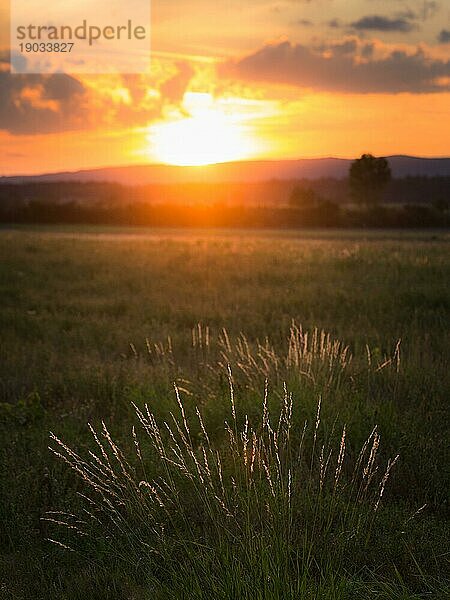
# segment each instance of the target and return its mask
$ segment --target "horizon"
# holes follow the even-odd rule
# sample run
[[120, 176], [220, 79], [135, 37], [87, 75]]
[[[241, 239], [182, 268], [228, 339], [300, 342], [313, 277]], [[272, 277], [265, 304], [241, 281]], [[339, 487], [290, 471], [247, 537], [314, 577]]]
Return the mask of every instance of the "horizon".
[[[280, 158], [276, 159], [249, 159], [211, 163], [200, 165], [179, 165], [167, 163], [140, 163], [130, 164], [102, 165], [91, 168], [67, 170], [61, 171], [30, 172], [24, 173], [22, 172], [10, 174], [6, 173], [0, 173], [0, 179], [27, 178], [35, 178], [60, 175], [74, 175], [86, 173], [110, 170], [133, 169], [142, 169], [154, 167], [161, 167], [169, 170], [190, 171], [199, 173], [204, 170], [206, 171], [215, 167], [223, 167], [231, 165], [253, 165], [265, 163], [293, 163], [305, 161], [343, 161], [348, 162], [360, 157], [359, 156], [351, 157], [329, 156], [289, 158], [287, 159]], [[403, 154], [384, 154], [385, 159], [405, 159], [430, 161], [437, 160], [450, 160], [450, 154], [446, 156], [422, 156]]]
[[11, 73], [9, 14], [4, 6], [0, 11], [0, 142], [5, 149], [1, 173], [5, 176], [33, 175], [143, 165], [205, 166], [237, 162], [300, 160], [324, 158], [354, 158], [368, 151], [378, 156], [401, 155], [436, 158], [450, 155], [450, 118], [450, 16], [443, 3], [418, 0], [400, 1], [394, 6], [387, 0], [374, 0], [369, 4], [354, 0], [337, 0], [294, 3], [287, 0], [245, 0], [237, 4], [219, 1], [212, 7], [203, 0], [192, 0], [188, 3], [175, 2], [152, 2], [150, 62], [142, 73], [83, 74], [71, 71], [70, 60], [61, 73]]

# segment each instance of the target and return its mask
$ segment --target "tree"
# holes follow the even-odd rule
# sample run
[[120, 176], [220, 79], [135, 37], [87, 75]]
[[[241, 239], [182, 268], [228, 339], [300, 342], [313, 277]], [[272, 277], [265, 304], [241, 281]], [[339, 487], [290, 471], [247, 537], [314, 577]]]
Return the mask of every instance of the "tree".
[[352, 194], [357, 201], [369, 205], [374, 205], [378, 203], [380, 198], [381, 193], [391, 178], [391, 172], [388, 161], [382, 157], [377, 158], [370, 154], [364, 154], [359, 158], [352, 162], [349, 172], [349, 181]]

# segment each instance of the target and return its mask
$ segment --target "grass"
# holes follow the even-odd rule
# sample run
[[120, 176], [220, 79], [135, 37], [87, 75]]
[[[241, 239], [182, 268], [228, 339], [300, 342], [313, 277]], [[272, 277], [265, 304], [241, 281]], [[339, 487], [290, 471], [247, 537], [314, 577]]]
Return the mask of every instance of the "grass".
[[[374, 234], [359, 232], [296, 235], [217, 232], [149, 232], [23, 228], [1, 232], [2, 341], [0, 374], [1, 534], [0, 596], [7, 598], [339, 598], [446, 598], [448, 594], [448, 403], [449, 296], [446, 284], [450, 276], [449, 239], [445, 233]], [[70, 465], [49, 452], [49, 430], [57, 437], [50, 444]], [[400, 455], [382, 486], [388, 463]]]

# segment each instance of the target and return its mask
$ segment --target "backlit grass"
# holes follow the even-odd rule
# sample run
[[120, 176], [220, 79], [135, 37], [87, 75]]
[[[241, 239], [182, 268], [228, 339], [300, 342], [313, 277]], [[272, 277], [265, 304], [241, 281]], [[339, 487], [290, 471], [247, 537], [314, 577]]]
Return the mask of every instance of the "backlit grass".
[[[1, 231], [1, 437], [1, 592], [7, 598], [446, 598], [448, 593], [448, 429], [447, 425], [450, 259], [445, 234], [376, 235], [360, 233], [316, 235], [188, 232], [88, 232], [21, 231]], [[48, 451], [50, 430], [85, 464], [92, 460], [108, 479], [116, 482], [86, 423], [90, 422], [108, 458], [124, 504], [112, 504], [124, 526], [117, 528], [91, 484]], [[374, 442], [378, 439], [370, 486], [366, 470]], [[399, 458], [382, 487], [388, 463], [399, 453]], [[169, 463], [152, 435], [157, 431]], [[72, 551], [49, 542], [49, 538], [70, 547]], [[84, 496], [99, 504], [93, 511]], [[369, 437], [363, 460], [357, 458]], [[64, 521], [82, 532], [57, 524]], [[144, 426], [153, 414], [150, 431]]]

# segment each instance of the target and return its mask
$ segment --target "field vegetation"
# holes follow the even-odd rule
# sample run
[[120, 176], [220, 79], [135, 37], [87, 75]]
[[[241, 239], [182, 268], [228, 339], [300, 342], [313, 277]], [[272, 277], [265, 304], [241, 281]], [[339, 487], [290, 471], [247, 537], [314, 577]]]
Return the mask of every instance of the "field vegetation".
[[187, 231], [43, 227], [1, 230], [1, 246], [0, 481], [0, 597], [19, 599], [298, 599], [440, 599], [449, 598], [449, 472], [448, 395], [450, 237], [443, 232], [267, 232]]

